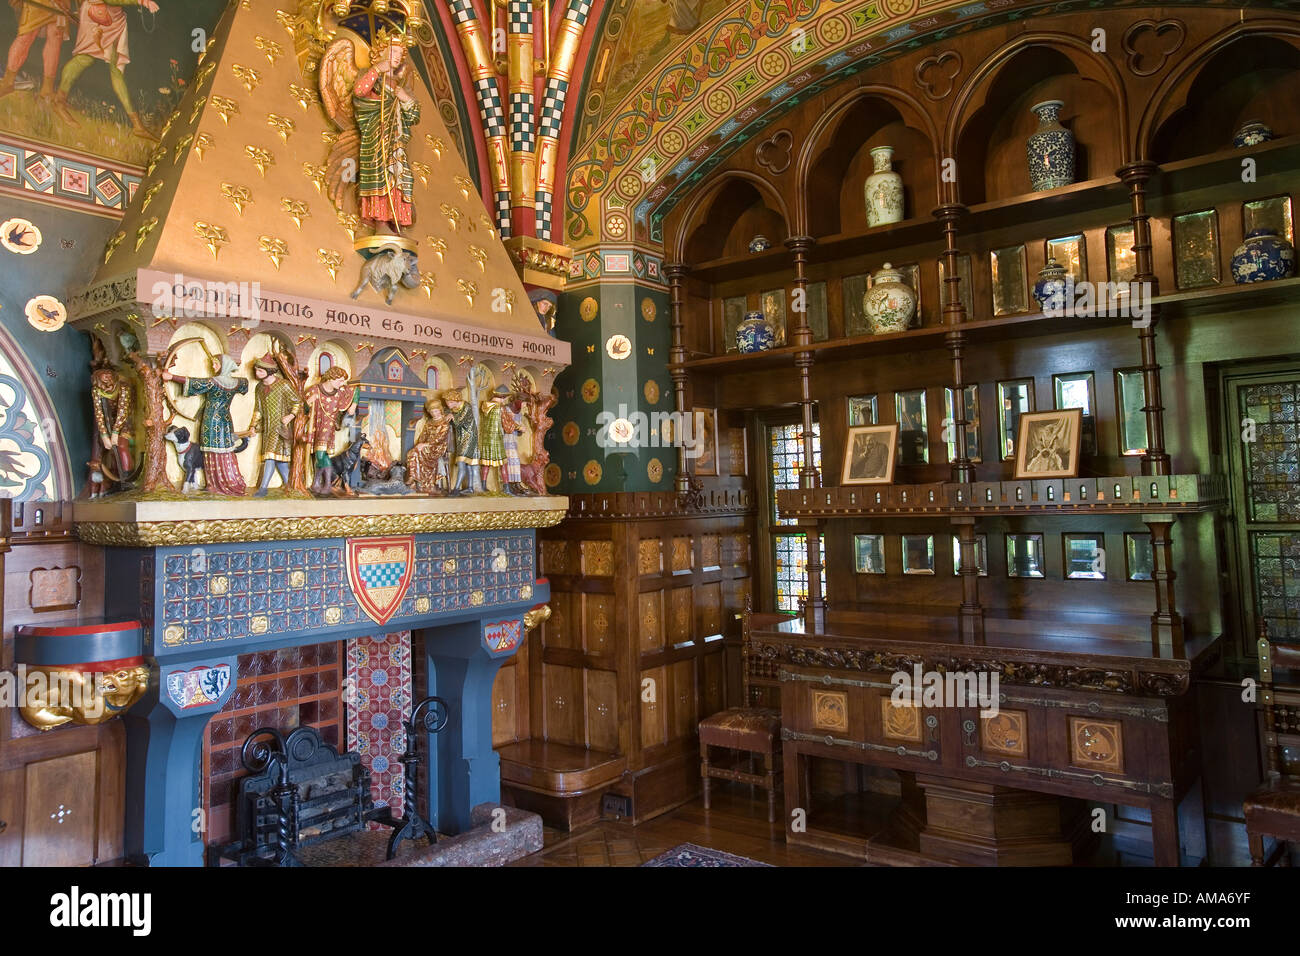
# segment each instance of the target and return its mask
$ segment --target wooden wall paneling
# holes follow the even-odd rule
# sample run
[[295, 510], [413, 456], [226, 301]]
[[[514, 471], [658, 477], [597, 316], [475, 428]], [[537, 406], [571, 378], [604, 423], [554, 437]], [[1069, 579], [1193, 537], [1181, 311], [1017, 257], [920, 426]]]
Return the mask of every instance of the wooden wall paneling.
[[671, 698], [668, 693], [666, 668], [661, 666], [644, 669], [640, 673], [639, 695], [640, 705], [640, 746], [642, 750], [658, 746], [666, 741], [668, 729], [668, 712], [672, 705]]
[[97, 812], [97, 751], [85, 751], [33, 762], [27, 765], [24, 784], [23, 866], [80, 866], [94, 862]]
[[584, 735], [585, 724], [584, 715], [585, 695], [582, 691], [582, 672], [580, 668], [555, 664], [546, 663], [542, 665], [546, 717], [545, 734], [548, 741], [581, 746], [585, 744]]
[[502, 666], [495, 677], [492, 698], [493, 702], [492, 743], [494, 747], [521, 739], [518, 730], [520, 714], [516, 686], [516, 677], [518, 673], [527, 674], [526, 668], [521, 671], [515, 666]]
[[588, 669], [585, 672], [587, 684], [587, 724], [586, 745], [591, 749], [610, 752], [619, 751], [619, 730], [617, 672], [608, 670]]

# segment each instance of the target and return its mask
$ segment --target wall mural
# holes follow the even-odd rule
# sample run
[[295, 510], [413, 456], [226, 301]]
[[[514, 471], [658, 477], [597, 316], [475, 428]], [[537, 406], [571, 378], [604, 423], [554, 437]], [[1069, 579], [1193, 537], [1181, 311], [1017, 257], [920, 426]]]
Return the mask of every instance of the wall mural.
[[30, 368], [13, 340], [5, 329], [0, 326], [0, 496], [21, 501], [58, 498], [60, 490], [66, 498], [70, 483], [62, 450], [59, 429], [46, 395], [21, 379], [30, 376]]

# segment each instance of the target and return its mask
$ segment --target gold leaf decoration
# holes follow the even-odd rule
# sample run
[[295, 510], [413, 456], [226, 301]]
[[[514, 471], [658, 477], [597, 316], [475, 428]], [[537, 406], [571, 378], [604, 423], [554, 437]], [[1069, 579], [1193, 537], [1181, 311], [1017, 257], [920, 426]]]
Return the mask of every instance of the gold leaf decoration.
[[487, 231], [490, 238], [496, 238], [496, 230], [491, 219], [485, 213], [480, 215], [480, 221]]
[[156, 195], [163, 187], [164, 183], [160, 180], [151, 184], [144, 190], [141, 208], [142, 212], [146, 210]]
[[302, 166], [304, 175], [312, 182], [314, 183], [319, 193], [323, 193], [323, 189], [326, 182], [326, 168], [324, 164], [318, 165], [308, 162], [304, 162]]
[[466, 297], [470, 306], [473, 306], [475, 297], [478, 295], [478, 288], [477, 284], [471, 281], [462, 278], [457, 280], [457, 287]]
[[273, 67], [277, 60], [283, 53], [283, 47], [277, 42], [260, 35], [254, 36], [254, 46], [266, 55], [268, 60]]
[[287, 197], [281, 199], [281, 206], [294, 222], [300, 231], [302, 227], [302, 220], [309, 215], [309, 204], [305, 201], [292, 199]]
[[434, 290], [437, 286], [436, 276], [430, 272], [420, 272], [420, 286], [425, 292], [427, 297], [431, 298]]
[[227, 230], [223, 227], [203, 221], [195, 221], [195, 233], [207, 246], [215, 259], [217, 258], [220, 246], [229, 243], [229, 236]]
[[338, 210], [337, 213], [337, 222], [346, 229], [352, 241], [355, 242], [357, 233], [360, 230], [362, 223], [360, 219], [357, 215]]
[[341, 254], [336, 251], [323, 248], [318, 248], [317, 253], [318, 261], [324, 266], [331, 276], [331, 279], [336, 280], [338, 272], [343, 262], [343, 258]]
[[194, 123], [201, 113], [208, 99], [208, 96], [200, 96], [195, 102], [190, 115], [190, 123]]
[[[200, 86], [207, 81], [216, 69], [216, 62], [205, 62], [196, 72], [194, 82], [195, 87]], [[206, 48], [201, 58], [206, 54]]]
[[513, 290], [509, 289], [504, 289], [502, 298], [506, 308], [507, 314], [512, 315], [513, 313], [513, 307], [516, 298]]
[[261, 73], [254, 68], [235, 63], [231, 68], [234, 75], [249, 93], [253, 93], [261, 81]]
[[169, 133], [172, 127], [179, 116], [179, 109], [171, 113], [161, 129], [160, 138], [165, 138]]
[[464, 198], [468, 199], [475, 188], [471, 179], [458, 175], [452, 178], [462, 194]]
[[202, 161], [205, 151], [213, 146], [215, 142], [213, 138], [210, 134], [201, 132], [195, 137], [194, 144], [194, 150], [198, 153], [200, 161]]
[[221, 187], [221, 194], [232, 203], [242, 218], [244, 206], [252, 202], [251, 191], [246, 187], [235, 184], [222, 182]]
[[151, 151], [146, 168], [146, 176], [152, 175], [163, 157], [167, 155], [167, 148], [161, 144]]
[[268, 125], [275, 129], [285, 143], [287, 143], [289, 136], [295, 130], [295, 124], [293, 120], [280, 114], [270, 113], [267, 118]]
[[278, 271], [281, 263], [288, 253], [287, 244], [284, 240], [262, 234], [259, 238], [259, 246], [271, 260]]
[[446, 241], [440, 238], [436, 238], [431, 236], [426, 236], [425, 241], [433, 250], [439, 258], [441, 264], [444, 260], [444, 255], [448, 247]]
[[337, 130], [323, 130], [321, 133], [322, 142], [328, 147], [332, 147], [337, 141], [339, 134]]
[[181, 159], [188, 150], [194, 139], [194, 134], [187, 134], [178, 141], [175, 148], [173, 160], [174, 163], [179, 163]]
[[471, 259], [475, 261], [480, 267], [481, 273], [486, 271], [485, 265], [488, 255], [486, 250], [476, 245], [470, 244], [468, 247], [468, 253]]
[[105, 265], [109, 261], [122, 241], [126, 238], [126, 232], [123, 230], [118, 230], [106, 243], [103, 260]]
[[157, 217], [151, 217], [137, 228], [136, 235], [135, 250], [139, 251], [147, 238], [157, 225], [159, 221]]
[[281, 9], [277, 9], [275, 16], [278, 23], [293, 37], [295, 30], [294, 25], [296, 17], [293, 13]]
[[302, 86], [292, 82], [289, 87], [290, 93], [304, 110], [308, 110], [312, 104], [319, 101], [319, 95], [313, 88], [306, 86]]
[[217, 95], [210, 95], [209, 101], [214, 110], [222, 117], [223, 121], [228, 125], [231, 116], [239, 112], [239, 107], [237, 101], [229, 97]]
[[450, 226], [453, 231], [457, 231], [459, 225], [464, 219], [464, 213], [458, 208], [444, 202], [440, 204], [440, 210], [443, 215], [447, 217]]
[[426, 143], [438, 159], [441, 159], [442, 150], [446, 148], [445, 142], [440, 138], [431, 134], [426, 134], [425, 139]]
[[428, 164], [418, 160], [412, 160], [411, 165], [413, 170], [419, 178], [423, 186], [427, 187], [432, 170]]
[[272, 154], [264, 148], [250, 145], [245, 148], [246, 155], [248, 155], [264, 178], [268, 167], [274, 164], [274, 158]]

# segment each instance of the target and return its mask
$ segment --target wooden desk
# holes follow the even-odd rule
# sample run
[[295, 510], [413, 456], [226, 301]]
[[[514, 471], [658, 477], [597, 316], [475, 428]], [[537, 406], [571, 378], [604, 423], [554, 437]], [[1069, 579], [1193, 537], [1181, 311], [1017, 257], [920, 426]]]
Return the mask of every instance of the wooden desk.
[[[1201, 774], [1191, 686], [1194, 674], [1217, 658], [1217, 639], [1189, 636], [1183, 658], [1152, 650], [1145, 619], [1133, 622], [1111, 615], [988, 617], [982, 645], [959, 642], [951, 617], [915, 609], [830, 611], [821, 632], [806, 633], [803, 621], [755, 627], [755, 654], [777, 666], [780, 679], [788, 842], [847, 852], [878, 862], [914, 862], [1054, 864], [1071, 862], [1071, 836], [1063, 835], [1062, 806], [1080, 816], [1084, 799], [1149, 809], [1156, 865], [1179, 864], [1178, 804]], [[813, 807], [807, 765], [812, 756], [894, 769], [903, 777], [903, 801], [887, 833], [855, 837], [820, 826], [811, 812], [802, 831], [792, 810]], [[894, 673], [914, 674], [983, 672], [998, 677], [998, 715], [981, 717], [980, 706], [893, 707]]]

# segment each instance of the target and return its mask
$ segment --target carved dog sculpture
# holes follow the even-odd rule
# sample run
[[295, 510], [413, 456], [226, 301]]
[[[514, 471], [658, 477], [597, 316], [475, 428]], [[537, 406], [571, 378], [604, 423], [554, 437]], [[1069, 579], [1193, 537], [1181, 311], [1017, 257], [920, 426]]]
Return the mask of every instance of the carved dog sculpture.
[[351, 294], [352, 299], [357, 299], [367, 284], [386, 297], [386, 303], [392, 305], [398, 285], [410, 289], [418, 287], [420, 280], [420, 275], [416, 256], [404, 250], [390, 248], [382, 251], [371, 258], [362, 266], [359, 284]]

